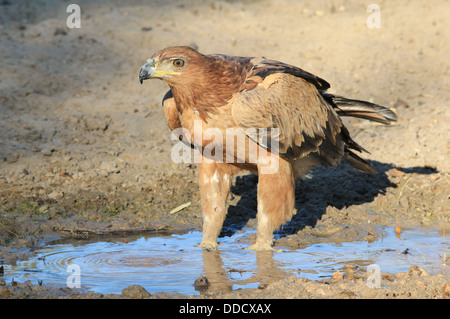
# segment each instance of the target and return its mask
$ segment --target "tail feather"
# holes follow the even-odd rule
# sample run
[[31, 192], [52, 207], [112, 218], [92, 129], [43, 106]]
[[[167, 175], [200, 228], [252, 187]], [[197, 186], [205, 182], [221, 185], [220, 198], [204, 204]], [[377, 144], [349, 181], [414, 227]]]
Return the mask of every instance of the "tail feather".
[[344, 157], [349, 164], [360, 171], [368, 173], [377, 173], [377, 171], [370, 167], [370, 163], [363, 159], [347, 148], [345, 148], [344, 155]]
[[365, 101], [345, 98], [341, 96], [336, 96], [326, 92], [322, 92], [322, 96], [334, 107], [337, 113], [341, 116], [347, 116], [361, 118], [385, 124], [389, 124], [398, 120], [396, 114], [386, 107]]
[[[397, 115], [389, 109], [385, 107], [372, 103], [366, 101], [350, 99], [335, 95], [322, 91], [321, 94], [326, 101], [331, 105], [339, 116], [347, 116], [371, 120], [372, 121], [387, 124], [397, 121]], [[364, 148], [355, 142], [350, 136], [348, 131], [345, 127], [341, 127], [341, 135], [345, 143], [344, 152], [344, 157], [348, 163], [360, 171], [368, 173], [377, 173], [377, 171], [370, 167], [370, 163], [365, 160], [353, 152], [353, 150], [360, 152], [368, 152]]]

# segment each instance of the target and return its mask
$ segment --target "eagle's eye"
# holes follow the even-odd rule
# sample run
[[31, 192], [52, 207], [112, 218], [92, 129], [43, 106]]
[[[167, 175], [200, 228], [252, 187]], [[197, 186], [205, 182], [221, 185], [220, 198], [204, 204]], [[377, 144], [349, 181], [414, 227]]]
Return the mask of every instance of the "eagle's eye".
[[172, 60], [174, 61], [172, 62], [175, 67], [180, 68], [184, 66], [184, 61], [181, 59], [174, 59], [176, 60]]

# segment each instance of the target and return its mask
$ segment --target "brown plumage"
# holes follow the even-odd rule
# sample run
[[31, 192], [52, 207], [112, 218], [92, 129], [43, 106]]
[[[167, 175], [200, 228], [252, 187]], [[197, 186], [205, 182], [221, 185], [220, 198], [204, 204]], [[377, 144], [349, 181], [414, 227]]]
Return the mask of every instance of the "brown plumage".
[[[173, 130], [180, 128], [188, 129], [191, 139], [183, 137], [185, 142], [202, 151], [203, 160], [199, 165], [199, 182], [204, 218], [202, 247], [216, 248], [218, 238], [226, 213], [226, 201], [231, 185], [231, 177], [243, 170], [250, 170], [259, 173], [257, 197], [258, 201], [258, 222], [256, 243], [250, 247], [256, 250], [271, 249], [274, 230], [291, 218], [295, 210], [295, 178], [310, 170], [313, 166], [322, 164], [335, 167], [343, 157], [354, 167], [364, 172], [375, 173], [368, 162], [355, 154], [366, 150], [353, 140], [339, 116], [353, 116], [387, 124], [396, 120], [395, 114], [387, 108], [368, 102], [341, 97], [325, 92], [331, 86], [324, 80], [297, 67], [280, 62], [261, 58], [239, 57], [220, 55], [204, 55], [191, 48], [179, 46], [166, 48], [155, 53], [140, 70], [140, 81], [151, 78], [163, 79], [171, 87], [163, 99], [163, 107], [169, 127]], [[235, 144], [230, 147], [226, 144], [228, 129], [235, 129], [236, 136], [246, 139], [244, 145]], [[221, 133], [221, 138], [195, 134], [195, 123], [201, 123], [203, 132], [212, 127]], [[278, 129], [275, 139], [262, 140], [254, 133], [259, 129]], [[263, 170], [276, 162], [276, 172], [267, 173]], [[278, 142], [278, 150], [269, 141]], [[258, 160], [252, 161], [255, 154]]]

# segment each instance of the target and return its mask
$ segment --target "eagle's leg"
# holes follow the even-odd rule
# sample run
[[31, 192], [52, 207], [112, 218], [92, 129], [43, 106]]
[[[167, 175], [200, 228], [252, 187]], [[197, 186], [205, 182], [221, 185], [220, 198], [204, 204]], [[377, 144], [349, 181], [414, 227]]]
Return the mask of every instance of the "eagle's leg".
[[229, 164], [222, 163], [218, 163], [206, 160], [199, 164], [198, 169], [201, 200], [203, 215], [203, 235], [200, 247], [207, 249], [218, 249], [217, 239], [220, 233], [226, 214], [226, 201], [230, 191], [231, 183], [231, 177]]
[[[257, 234], [256, 243], [248, 248], [254, 250], [275, 250], [272, 248], [273, 240], [273, 232], [290, 219], [295, 212], [295, 179], [292, 164], [288, 161], [280, 157], [276, 157], [278, 164], [278, 168], [276, 172], [266, 173], [261, 170], [261, 166], [258, 164], [257, 215]], [[271, 159], [275, 159], [274, 154]]]

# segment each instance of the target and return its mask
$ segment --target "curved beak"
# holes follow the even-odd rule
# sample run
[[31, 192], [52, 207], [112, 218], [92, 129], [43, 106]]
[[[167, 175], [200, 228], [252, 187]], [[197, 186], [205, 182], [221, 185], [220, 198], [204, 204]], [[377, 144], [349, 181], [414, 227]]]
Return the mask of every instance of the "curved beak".
[[157, 62], [156, 59], [152, 58], [153, 59], [148, 59], [145, 64], [141, 67], [139, 74], [139, 80], [141, 84], [142, 84], [144, 80], [152, 78], [155, 74], [156, 73], [155, 68]]

